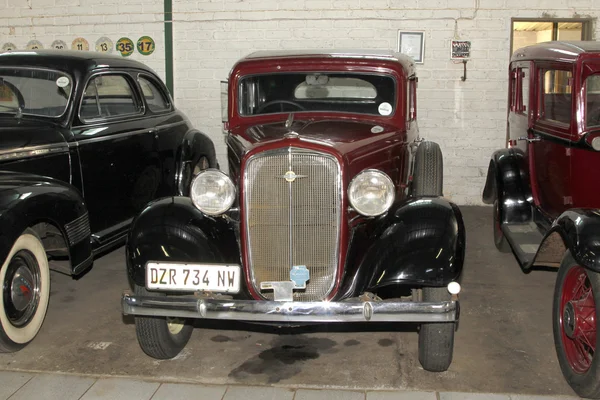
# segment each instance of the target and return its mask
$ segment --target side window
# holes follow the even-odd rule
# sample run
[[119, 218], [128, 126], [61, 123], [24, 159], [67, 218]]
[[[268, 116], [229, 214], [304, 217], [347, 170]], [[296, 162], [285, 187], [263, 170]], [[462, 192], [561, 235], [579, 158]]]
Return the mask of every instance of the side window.
[[542, 69], [539, 76], [540, 84], [540, 119], [555, 121], [566, 124], [570, 124], [572, 117], [572, 71], [552, 69]]
[[140, 76], [138, 80], [147, 104], [149, 109], [154, 112], [158, 112], [163, 111], [170, 109], [170, 105], [168, 100], [166, 96], [156, 83], [151, 80], [144, 77]]
[[518, 111], [523, 114], [527, 114], [529, 107], [530, 73], [529, 68], [521, 68], [520, 73], [520, 86], [521, 90], [520, 97], [520, 106]]
[[134, 92], [128, 80], [122, 75], [106, 75], [98, 75], [90, 80], [85, 90], [82, 101], [80, 112], [80, 117], [84, 120], [115, 117], [139, 113], [141, 109], [134, 96]]

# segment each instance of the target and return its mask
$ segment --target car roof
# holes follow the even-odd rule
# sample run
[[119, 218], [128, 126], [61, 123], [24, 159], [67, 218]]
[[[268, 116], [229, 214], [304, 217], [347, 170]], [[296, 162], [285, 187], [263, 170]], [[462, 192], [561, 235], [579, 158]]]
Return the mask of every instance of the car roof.
[[64, 50], [14, 50], [0, 54], [0, 67], [10, 65], [43, 67], [67, 72], [71, 72], [76, 69], [82, 74], [89, 70], [104, 67], [129, 68], [135, 68], [153, 72], [151, 69], [142, 63], [122, 56], [98, 52], [86, 51]]
[[600, 42], [596, 41], [549, 41], [521, 48], [514, 52], [511, 61], [530, 60], [558, 60], [574, 62], [580, 55], [588, 53], [600, 53]]
[[248, 54], [238, 62], [248, 61], [299, 58], [345, 58], [371, 60], [383, 60], [397, 62], [401, 64], [407, 71], [414, 71], [414, 60], [410, 57], [404, 54], [388, 50], [377, 50], [369, 49], [365, 50], [327, 49], [307, 49], [303, 50], [282, 50], [258, 51]]

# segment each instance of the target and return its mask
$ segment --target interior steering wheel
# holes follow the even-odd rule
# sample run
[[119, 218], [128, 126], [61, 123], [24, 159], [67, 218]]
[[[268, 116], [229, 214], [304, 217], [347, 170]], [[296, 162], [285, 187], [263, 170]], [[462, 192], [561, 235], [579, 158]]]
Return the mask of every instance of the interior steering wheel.
[[293, 101], [287, 100], [273, 100], [268, 102], [267, 102], [262, 105], [258, 108], [256, 113], [258, 114], [263, 112], [267, 107], [278, 104], [280, 105], [281, 112], [284, 112], [284, 105], [289, 105], [295, 107], [299, 110], [304, 111], [306, 110], [303, 106]]
[[596, 109], [591, 112], [587, 118], [587, 122], [586, 120], [588, 126], [595, 125], [600, 125], [600, 107], [597, 107]]

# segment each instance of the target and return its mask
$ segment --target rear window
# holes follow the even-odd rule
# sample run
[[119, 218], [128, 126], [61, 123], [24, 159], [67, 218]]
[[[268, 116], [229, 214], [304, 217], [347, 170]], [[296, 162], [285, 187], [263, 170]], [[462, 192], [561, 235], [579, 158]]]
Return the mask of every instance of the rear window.
[[337, 112], [369, 114], [388, 116], [395, 112], [396, 94], [394, 78], [386, 75], [347, 73], [308, 72], [306, 73], [288, 73], [257, 75], [241, 78], [239, 89], [239, 106], [240, 114], [246, 116], [265, 114], [309, 111], [314, 112]]

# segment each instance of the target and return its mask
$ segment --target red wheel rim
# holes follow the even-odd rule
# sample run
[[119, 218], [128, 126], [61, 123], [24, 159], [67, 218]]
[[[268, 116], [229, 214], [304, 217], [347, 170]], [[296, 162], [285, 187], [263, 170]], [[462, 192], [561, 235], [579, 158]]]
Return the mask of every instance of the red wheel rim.
[[582, 374], [589, 370], [595, 353], [596, 339], [596, 311], [592, 287], [585, 269], [579, 266], [574, 266], [567, 273], [563, 285], [560, 302], [560, 325], [562, 342], [566, 357], [574, 373]]

